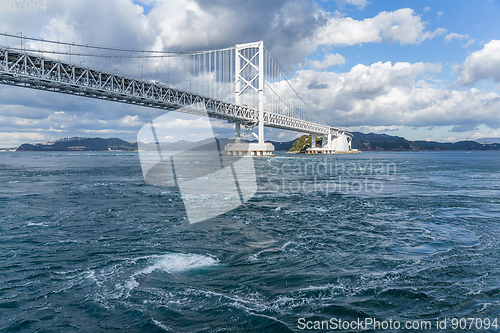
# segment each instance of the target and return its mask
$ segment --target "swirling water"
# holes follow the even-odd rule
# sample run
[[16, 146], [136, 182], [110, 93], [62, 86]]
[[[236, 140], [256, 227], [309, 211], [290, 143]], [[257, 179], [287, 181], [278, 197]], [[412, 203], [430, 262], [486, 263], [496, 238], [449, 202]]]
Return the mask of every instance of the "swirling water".
[[[150, 186], [144, 182], [137, 153], [0, 153], [0, 332], [89, 332], [125, 331], [130, 332], [299, 332], [298, 319], [317, 320], [371, 318], [382, 320], [408, 320], [462, 317], [495, 318], [500, 316], [500, 244], [499, 227], [500, 205], [500, 154], [496, 152], [363, 153], [354, 155], [312, 156], [279, 154], [275, 157], [255, 159], [259, 191], [249, 202], [210, 221], [189, 225], [180, 195], [176, 189]], [[345, 186], [333, 189], [334, 182]]]

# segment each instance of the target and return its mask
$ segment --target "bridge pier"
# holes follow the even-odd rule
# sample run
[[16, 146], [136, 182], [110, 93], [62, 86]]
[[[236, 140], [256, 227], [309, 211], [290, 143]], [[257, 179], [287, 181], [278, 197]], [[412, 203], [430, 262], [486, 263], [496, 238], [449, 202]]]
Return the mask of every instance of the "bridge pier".
[[[253, 127], [246, 127], [246, 131], [242, 136], [241, 131], [241, 125], [238, 121], [235, 124], [235, 143], [226, 145], [225, 149], [228, 156], [274, 156], [274, 152], [275, 148], [271, 143], [260, 142], [263, 141], [263, 133], [259, 131], [259, 136], [253, 132]], [[241, 139], [247, 135], [247, 134], [251, 134], [258, 139], [258, 143], [250, 142], [252, 143], [245, 142], [241, 142]]]

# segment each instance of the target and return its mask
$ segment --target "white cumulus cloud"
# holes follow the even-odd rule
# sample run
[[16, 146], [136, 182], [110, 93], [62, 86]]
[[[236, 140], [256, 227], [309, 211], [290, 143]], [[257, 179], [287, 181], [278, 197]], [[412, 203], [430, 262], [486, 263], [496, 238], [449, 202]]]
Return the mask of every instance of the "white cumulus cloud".
[[379, 43], [384, 40], [391, 43], [408, 44], [417, 44], [427, 39], [431, 39], [445, 32], [445, 29], [439, 28], [432, 32], [425, 30], [426, 22], [422, 21], [420, 16], [416, 14], [414, 10], [409, 8], [404, 8], [391, 12], [382, 12], [372, 18], [368, 18], [361, 21], [348, 17], [332, 17], [325, 26], [319, 29], [317, 42], [321, 45], [354, 45], [366, 43]]
[[346, 63], [346, 62], [345, 58], [341, 55], [337, 53], [333, 54], [327, 54], [322, 61], [311, 61], [310, 63], [312, 68], [317, 69], [326, 69], [335, 65], [341, 65]]
[[459, 72], [459, 76], [456, 83], [467, 85], [471, 85], [479, 81], [491, 79], [496, 83], [500, 82], [500, 40], [493, 40], [484, 45], [483, 49], [476, 51], [469, 55], [463, 63], [455, 68]]
[[357, 6], [358, 9], [362, 9], [367, 6], [370, 2], [367, 0], [337, 0], [337, 2], [341, 3], [345, 3], [350, 5]]
[[[475, 89], [460, 91], [437, 86], [432, 79], [433, 73], [439, 73], [443, 67], [439, 64], [427, 63], [402, 63], [378, 62], [369, 66], [358, 64], [345, 73], [318, 72], [310, 70], [299, 71], [291, 82], [303, 93], [304, 100], [328, 123], [343, 127], [356, 126], [455, 126], [456, 131], [471, 129], [481, 124], [486, 124], [492, 128], [500, 126], [500, 96], [494, 92], [486, 92]], [[315, 87], [308, 87], [308, 82], [315, 82]]]
[[467, 39], [467, 42], [461, 46], [464, 48], [468, 48], [471, 45], [475, 43], [475, 39], [470, 37], [468, 34], [463, 34], [463, 35], [456, 33], [451, 33], [445, 36], [445, 43], [448, 43], [454, 39], [462, 40], [463, 39]]
[[454, 39], [458, 39], [461, 40], [465, 38], [467, 39], [470, 37], [467, 34], [463, 35], [456, 33], [451, 33], [445, 36], [445, 42], [449, 42]]

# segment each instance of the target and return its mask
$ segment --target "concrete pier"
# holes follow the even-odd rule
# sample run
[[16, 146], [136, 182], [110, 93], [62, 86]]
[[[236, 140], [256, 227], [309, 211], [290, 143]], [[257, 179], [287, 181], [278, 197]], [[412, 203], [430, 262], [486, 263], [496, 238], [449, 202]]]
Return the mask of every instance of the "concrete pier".
[[275, 148], [271, 143], [250, 143], [236, 142], [236, 143], [225, 146], [226, 154], [229, 156], [274, 156], [274, 152]]

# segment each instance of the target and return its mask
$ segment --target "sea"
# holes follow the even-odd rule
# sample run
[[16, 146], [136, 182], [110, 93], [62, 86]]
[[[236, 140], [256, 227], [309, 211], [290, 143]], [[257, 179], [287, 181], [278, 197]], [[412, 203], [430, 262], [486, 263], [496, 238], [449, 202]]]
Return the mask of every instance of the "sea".
[[500, 152], [441, 152], [367, 152], [343, 155], [309, 155], [277, 153], [275, 157], [253, 158], [258, 191], [241, 206], [202, 222], [190, 224], [179, 188], [154, 186], [144, 181], [138, 152], [0, 152], [0, 332], [7, 332], [436, 332], [500, 332]]

